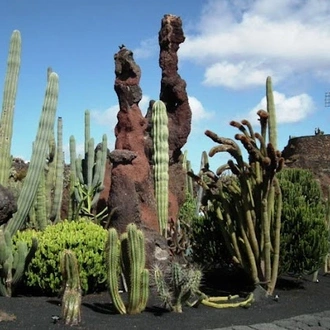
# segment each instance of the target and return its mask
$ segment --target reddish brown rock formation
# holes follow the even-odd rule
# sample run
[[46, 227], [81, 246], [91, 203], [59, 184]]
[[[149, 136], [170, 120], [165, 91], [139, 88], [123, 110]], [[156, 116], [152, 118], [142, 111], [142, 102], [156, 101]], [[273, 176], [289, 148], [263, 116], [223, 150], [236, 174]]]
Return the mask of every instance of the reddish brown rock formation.
[[191, 127], [191, 119], [192, 115], [188, 100], [188, 96], [186, 90], [186, 82], [182, 79], [178, 73], [178, 53], [179, 46], [185, 39], [182, 27], [182, 22], [179, 17], [171, 15], [165, 15], [161, 23], [161, 29], [159, 33], [160, 56], [159, 62], [162, 72], [160, 99], [166, 103], [169, 121], [169, 139], [170, 161], [169, 173], [170, 177], [170, 194], [169, 198], [170, 206], [170, 215], [175, 219], [178, 211], [184, 200], [185, 196], [185, 174], [183, 170], [181, 157], [182, 155], [181, 149], [185, 144], [190, 133]]
[[[116, 140], [115, 151], [111, 153], [111, 159], [113, 163], [109, 201], [110, 209], [116, 208], [112, 218], [112, 224], [121, 231], [125, 229], [127, 224], [131, 222], [139, 223], [141, 222], [149, 228], [158, 230], [158, 222], [156, 214], [152, 168], [152, 159], [150, 129], [150, 107], [146, 118], [142, 117], [138, 104], [142, 97], [142, 93], [139, 83], [141, 74], [140, 68], [134, 61], [132, 52], [124, 47], [115, 56], [115, 90], [118, 97], [120, 109], [118, 115], [118, 122], [115, 129]], [[186, 142], [191, 129], [191, 112], [186, 91], [186, 83], [178, 73], [178, 58], [177, 53], [179, 46], [185, 39], [182, 28], [182, 22], [180, 18], [172, 15], [164, 15], [159, 34], [160, 56], [159, 62], [162, 72], [160, 99], [166, 103], [169, 120], [170, 179], [169, 186], [169, 216], [176, 220], [180, 205], [184, 202], [185, 182], [185, 174], [182, 165], [181, 149]]]
[[150, 228], [158, 230], [158, 222], [156, 216], [155, 200], [153, 194], [153, 186], [150, 168], [148, 159], [145, 153], [145, 133], [147, 126], [147, 120], [143, 117], [140, 109], [138, 105], [142, 97], [142, 92], [139, 85], [141, 74], [140, 68], [134, 61], [132, 52], [124, 47], [115, 56], [115, 90], [118, 97], [120, 109], [118, 115], [118, 122], [115, 129], [116, 140], [115, 151], [111, 153], [111, 159], [113, 163], [111, 178], [111, 186], [109, 198], [109, 207], [114, 210], [111, 221], [112, 225], [120, 231], [124, 231], [128, 223], [133, 222], [138, 223], [142, 222]]

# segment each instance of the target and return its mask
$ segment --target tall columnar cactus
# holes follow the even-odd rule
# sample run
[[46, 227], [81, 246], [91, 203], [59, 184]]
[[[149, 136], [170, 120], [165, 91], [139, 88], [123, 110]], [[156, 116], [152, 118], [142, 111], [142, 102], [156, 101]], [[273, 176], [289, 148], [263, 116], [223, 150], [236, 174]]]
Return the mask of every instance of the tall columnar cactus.
[[106, 208], [97, 215], [93, 213], [95, 207], [100, 197], [100, 193], [104, 188], [103, 183], [104, 179], [107, 154], [107, 136], [104, 134], [102, 138], [102, 142], [99, 149], [95, 152], [94, 139], [90, 137], [90, 113], [87, 109], [85, 112], [85, 153], [84, 158], [78, 157], [76, 156], [75, 145], [75, 140], [73, 136], [70, 137], [70, 158], [71, 170], [70, 181], [71, 203], [69, 207], [69, 212], [71, 219], [76, 219], [79, 215], [92, 217], [99, 223], [106, 215]]
[[[192, 198], [194, 195], [194, 183], [192, 179], [189, 175], [186, 175], [185, 190], [186, 188], [186, 195], [190, 195]], [[185, 150], [183, 160], [183, 168], [186, 173], [187, 173], [193, 170], [191, 168], [191, 163], [188, 158], [188, 152], [189, 151]]]
[[153, 104], [152, 111], [152, 129], [153, 151], [154, 177], [156, 202], [160, 233], [165, 237], [167, 236], [168, 210], [168, 198], [169, 190], [168, 192], [169, 176], [169, 149], [168, 138], [169, 134], [168, 125], [168, 118], [165, 104], [161, 101], [157, 101]]
[[[227, 152], [233, 157], [226, 164], [218, 168], [216, 172], [206, 171], [210, 182], [203, 182], [202, 178], [198, 178], [199, 183], [205, 188], [207, 200], [211, 205], [209, 209], [210, 216], [216, 218], [221, 226], [222, 234], [228, 250], [232, 256], [233, 261], [241, 265], [250, 275], [256, 285], [265, 286], [266, 295], [272, 295], [277, 280], [279, 263], [280, 239], [282, 200], [281, 192], [276, 173], [282, 169], [283, 161], [279, 152], [275, 150], [271, 142], [266, 143], [267, 128], [273, 130], [277, 128], [273, 126], [268, 126], [269, 113], [259, 109], [258, 114], [260, 118], [261, 134], [254, 132], [250, 123], [244, 119], [241, 123], [233, 121], [229, 123], [240, 130], [243, 134], [236, 134], [235, 139], [241, 142], [249, 156], [249, 163], [245, 162], [240, 148], [234, 140], [221, 137], [208, 130], [204, 133], [219, 145], [212, 148], [209, 153], [211, 157], [220, 152]], [[232, 176], [221, 175], [226, 170], [232, 171]], [[274, 136], [271, 131], [269, 136]]]
[[53, 188], [54, 192], [53, 200], [52, 200], [50, 212], [49, 217], [51, 221], [59, 221], [61, 216], [60, 212], [62, 204], [63, 185], [64, 169], [64, 163], [63, 144], [63, 140], [62, 136], [63, 128], [62, 118], [59, 116], [57, 127], [57, 144], [55, 160], [55, 176]]
[[54, 72], [50, 74], [47, 85], [45, 97], [36, 138], [33, 145], [33, 149], [28, 171], [20, 194], [17, 203], [17, 211], [7, 225], [6, 228], [10, 233], [12, 237], [16, 232], [24, 223], [34, 201], [38, 187], [41, 173], [44, 171], [46, 157], [50, 134], [54, 126], [58, 97], [58, 75]]
[[[149, 292], [149, 271], [145, 267], [145, 241], [143, 232], [137, 228], [135, 224], [132, 223], [127, 226], [127, 232], [123, 233], [119, 239], [117, 231], [113, 228], [109, 229], [105, 248], [107, 268], [107, 279], [109, 292], [113, 303], [115, 307], [120, 314], [136, 314], [142, 312], [145, 308], [148, 300]], [[119, 276], [122, 271], [128, 283], [128, 288], [129, 292], [127, 305], [124, 303], [118, 289]]]
[[[195, 215], [199, 217], [200, 211], [201, 213], [202, 199], [205, 192], [202, 186], [199, 186], [197, 190], [196, 201], [196, 210]], [[203, 171], [208, 170], [209, 166], [209, 162], [207, 152], [205, 151], [203, 151], [201, 156], [200, 169], [199, 176], [203, 177], [204, 176]]]
[[61, 256], [60, 262], [60, 266], [63, 279], [64, 293], [62, 299], [62, 318], [65, 322], [65, 324], [70, 326], [77, 325], [81, 322], [81, 305], [82, 293], [80, 281], [79, 272], [78, 262], [74, 252], [70, 250], [64, 250]]
[[276, 117], [276, 113], [275, 108], [274, 97], [272, 87], [272, 82], [271, 77], [267, 77], [266, 84], [266, 90], [267, 110], [269, 116], [268, 119], [268, 124], [269, 130], [268, 128], [269, 139], [268, 139], [271, 144], [272, 144], [274, 149], [277, 150], [277, 138]]
[[5, 81], [3, 97], [1, 118], [0, 121], [0, 184], [6, 186], [7, 186], [11, 165], [11, 146], [13, 130], [13, 123], [14, 111], [20, 67], [21, 57], [21, 36], [19, 31], [15, 30], [12, 34], [10, 44], [7, 66], [7, 71]]
[[38, 244], [35, 238], [32, 240], [32, 244], [30, 250], [28, 250], [27, 243], [22, 241], [18, 243], [16, 249], [13, 248], [12, 239], [8, 231], [4, 231], [0, 228], [0, 295], [8, 297], [11, 297], [13, 291], [18, 283], [21, 279], [26, 268], [33, 257], [37, 249]]

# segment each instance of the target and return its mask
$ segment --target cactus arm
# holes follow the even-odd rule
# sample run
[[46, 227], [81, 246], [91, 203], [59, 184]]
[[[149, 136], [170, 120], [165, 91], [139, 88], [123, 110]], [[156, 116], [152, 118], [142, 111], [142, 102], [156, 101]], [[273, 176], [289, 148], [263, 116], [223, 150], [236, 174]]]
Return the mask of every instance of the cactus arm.
[[21, 228], [25, 221], [29, 211], [33, 203], [38, 186], [40, 175], [44, 168], [47, 148], [49, 141], [49, 135], [54, 126], [58, 95], [58, 75], [54, 72], [50, 74], [48, 85], [47, 86], [45, 98], [35, 142], [28, 171], [20, 194], [17, 203], [17, 211], [7, 225], [6, 228], [13, 237], [17, 230]]
[[7, 186], [11, 165], [11, 147], [13, 131], [13, 122], [15, 102], [17, 91], [19, 71], [20, 71], [21, 53], [21, 36], [19, 31], [15, 30], [12, 34], [10, 42], [10, 45], [7, 63], [7, 69], [4, 88], [2, 108], [0, 123], [0, 184], [6, 186]]

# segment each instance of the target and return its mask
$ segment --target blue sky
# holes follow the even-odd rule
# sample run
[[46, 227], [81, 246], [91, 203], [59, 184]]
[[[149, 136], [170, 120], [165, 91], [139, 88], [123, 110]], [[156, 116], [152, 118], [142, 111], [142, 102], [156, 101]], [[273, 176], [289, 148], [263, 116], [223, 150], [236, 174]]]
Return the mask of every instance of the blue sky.
[[[157, 40], [161, 20], [164, 14], [173, 14], [182, 17], [186, 40], [179, 50], [179, 74], [187, 81], [187, 89], [193, 114], [192, 131], [186, 146], [195, 171], [198, 170], [200, 156], [203, 150], [209, 150], [214, 144], [203, 134], [207, 128], [222, 136], [233, 138], [237, 131], [228, 125], [230, 120], [248, 119], [257, 125], [255, 112], [264, 107], [265, 83], [267, 76], [272, 75], [278, 122], [278, 147], [281, 151], [287, 143], [289, 136], [313, 135], [316, 127], [329, 134], [330, 108], [324, 107], [324, 95], [330, 88], [330, 1], [326, 0], [182, 0], [178, 1], [132, 0], [121, 1], [89, 0], [55, 0], [51, 1], [35, 0], [28, 2], [23, 0], [0, 1], [0, 90], [3, 90], [9, 41], [12, 31], [16, 29], [22, 33], [22, 59], [15, 113], [12, 154], [28, 160], [37, 128], [45, 91], [47, 67], [51, 66], [60, 78], [60, 91], [57, 115], [63, 118], [63, 143], [67, 147], [70, 135], [74, 135], [81, 149], [83, 142], [85, 108], [92, 111], [92, 135], [97, 143], [101, 141], [102, 134], [107, 133], [110, 150], [113, 149], [115, 138], [113, 130], [117, 120], [118, 102], [113, 88], [114, 80], [114, 55], [122, 43], [133, 51], [135, 59], [142, 69], [141, 85], [144, 96], [140, 104], [141, 109], [145, 112], [149, 99], [158, 99], [160, 84], [160, 70], [158, 64], [159, 50]], [[225, 155], [215, 157], [213, 169], [229, 158]]]

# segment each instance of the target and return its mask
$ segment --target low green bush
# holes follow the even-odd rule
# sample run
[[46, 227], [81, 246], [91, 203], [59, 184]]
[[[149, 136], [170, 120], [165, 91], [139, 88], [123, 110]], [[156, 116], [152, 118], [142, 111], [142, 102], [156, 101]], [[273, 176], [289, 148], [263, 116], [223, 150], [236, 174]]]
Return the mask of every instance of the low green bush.
[[86, 219], [81, 219], [78, 221], [69, 221], [65, 220], [54, 225], [48, 226], [43, 232], [39, 232], [29, 229], [19, 232], [14, 238], [14, 242], [21, 241], [26, 241], [30, 247], [32, 240], [32, 236], [38, 238], [38, 249], [27, 269], [24, 280], [25, 284], [45, 294], [59, 294], [62, 284], [62, 278], [60, 270], [60, 253], [65, 249], [71, 249], [75, 254], [79, 264], [79, 269], [81, 280], [81, 286], [84, 294], [93, 292], [105, 285], [106, 269], [104, 259], [104, 248], [107, 231], [100, 226]]

